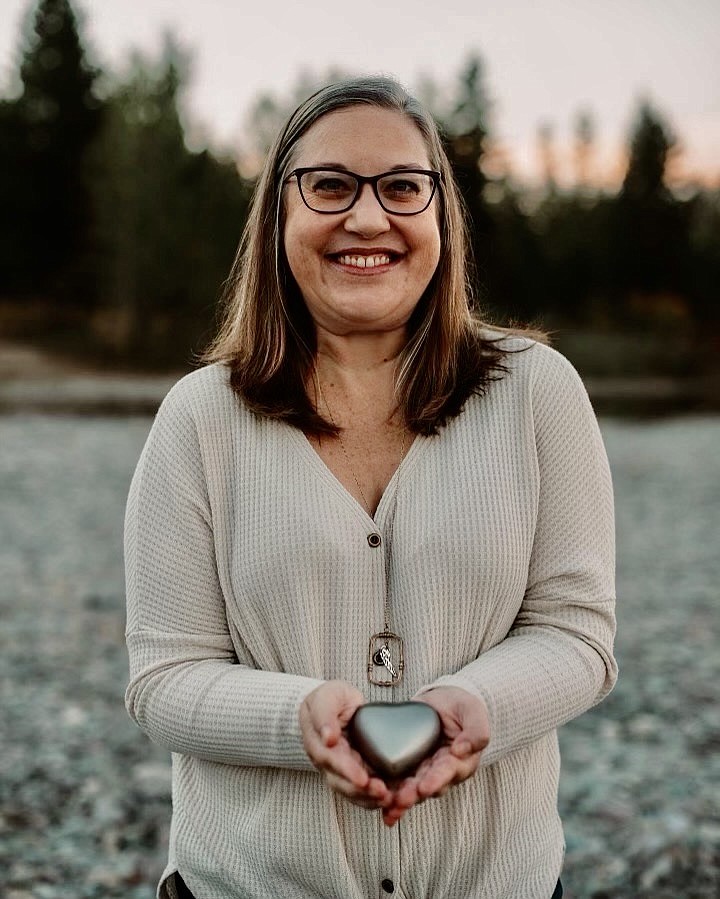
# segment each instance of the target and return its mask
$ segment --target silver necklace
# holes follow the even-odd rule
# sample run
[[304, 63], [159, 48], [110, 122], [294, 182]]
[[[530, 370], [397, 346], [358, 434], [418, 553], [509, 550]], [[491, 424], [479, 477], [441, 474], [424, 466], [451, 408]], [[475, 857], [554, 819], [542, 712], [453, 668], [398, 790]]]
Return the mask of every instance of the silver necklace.
[[[402, 681], [404, 670], [404, 651], [402, 638], [390, 629], [389, 587], [389, 550], [385, 553], [386, 575], [386, 588], [384, 600], [384, 629], [370, 637], [368, 648], [367, 665], [367, 679], [372, 684], [384, 687], [393, 687]], [[349, 454], [343, 440], [339, 429], [323, 391], [319, 378], [315, 371], [315, 381], [318, 391], [332, 424], [336, 428], [339, 445], [369, 516], [375, 518], [351, 462]], [[398, 467], [405, 458], [407, 429], [403, 427], [403, 436]], [[380, 535], [372, 534], [367, 538], [371, 547], [378, 547], [381, 543]]]

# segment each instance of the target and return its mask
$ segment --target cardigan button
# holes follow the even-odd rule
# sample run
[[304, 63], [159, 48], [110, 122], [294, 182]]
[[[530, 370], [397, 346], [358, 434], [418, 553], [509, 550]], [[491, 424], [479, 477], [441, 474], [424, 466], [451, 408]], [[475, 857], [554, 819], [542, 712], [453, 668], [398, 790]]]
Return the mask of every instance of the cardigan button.
[[368, 545], [372, 548], [376, 548], [380, 546], [382, 541], [380, 534], [375, 532], [368, 535], [367, 538]]
[[386, 878], [381, 881], [381, 885], [383, 889], [386, 893], [394, 893], [394, 884], [392, 880]]

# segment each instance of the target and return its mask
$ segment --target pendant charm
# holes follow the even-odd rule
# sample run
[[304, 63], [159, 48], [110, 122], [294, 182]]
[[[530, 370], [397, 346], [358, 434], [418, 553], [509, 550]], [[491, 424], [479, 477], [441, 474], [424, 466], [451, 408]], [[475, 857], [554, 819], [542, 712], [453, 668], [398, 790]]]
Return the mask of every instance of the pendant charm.
[[374, 635], [370, 639], [369, 643], [367, 669], [368, 680], [371, 684], [388, 687], [398, 684], [402, 681], [404, 668], [403, 641], [399, 636], [389, 631], [385, 631]]

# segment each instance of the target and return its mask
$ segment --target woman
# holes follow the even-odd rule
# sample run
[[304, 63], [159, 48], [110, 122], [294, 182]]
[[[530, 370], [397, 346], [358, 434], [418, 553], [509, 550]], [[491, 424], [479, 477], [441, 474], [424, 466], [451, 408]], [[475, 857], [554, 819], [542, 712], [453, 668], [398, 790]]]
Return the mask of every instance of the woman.
[[[232, 279], [228, 314], [207, 366], [176, 384], [161, 407], [132, 482], [126, 524], [130, 714], [152, 739], [173, 751], [173, 816], [170, 856], [158, 896], [356, 899], [392, 895], [409, 899], [548, 899], [560, 896], [563, 834], [556, 807], [559, 764], [556, 728], [600, 700], [615, 682], [612, 494], [606, 458], [587, 395], [571, 365], [543, 344], [487, 330], [469, 311], [462, 207], [432, 118], [392, 80], [369, 77], [324, 88], [296, 110], [268, 156]], [[368, 701], [399, 702], [413, 698], [433, 706], [441, 718], [444, 740], [411, 777], [385, 783], [349, 743], [346, 727], [355, 710]]]

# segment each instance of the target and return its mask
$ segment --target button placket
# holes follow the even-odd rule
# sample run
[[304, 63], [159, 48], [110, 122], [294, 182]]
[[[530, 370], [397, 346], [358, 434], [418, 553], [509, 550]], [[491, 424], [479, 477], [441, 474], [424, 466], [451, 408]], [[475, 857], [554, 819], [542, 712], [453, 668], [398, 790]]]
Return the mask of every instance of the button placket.
[[[392, 828], [386, 828], [379, 818], [379, 830], [378, 879], [376, 883], [379, 889], [378, 896], [396, 896], [402, 894], [397, 885], [400, 871], [400, 844], [399, 825]], [[378, 563], [378, 582], [385, 604], [388, 600], [388, 574], [385, 550], [389, 544], [386, 544], [380, 530], [367, 534], [368, 548], [378, 550], [384, 548], [374, 557]], [[392, 700], [395, 687], [379, 686], [371, 682], [368, 697], [371, 701], [387, 702]], [[388, 609], [384, 607], [385, 629], [388, 630]], [[377, 523], [379, 527], [386, 527], [388, 523], [383, 516], [382, 521]], [[401, 652], [395, 653], [400, 658]], [[397, 640], [397, 635], [392, 635]]]

